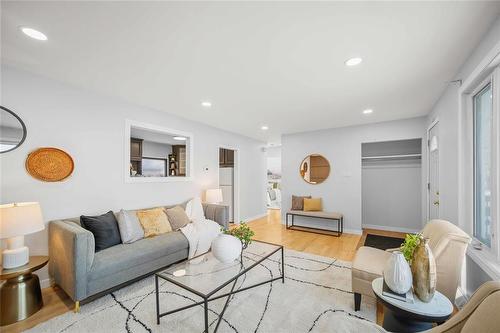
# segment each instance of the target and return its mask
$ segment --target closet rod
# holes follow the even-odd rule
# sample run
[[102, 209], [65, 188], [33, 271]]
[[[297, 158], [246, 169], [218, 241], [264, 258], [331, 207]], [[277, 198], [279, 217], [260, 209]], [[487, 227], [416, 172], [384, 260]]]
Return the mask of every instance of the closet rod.
[[407, 158], [413, 158], [417, 157], [419, 158], [423, 155], [421, 154], [405, 154], [403, 155], [394, 155], [376, 156], [362, 157], [362, 160], [382, 159], [388, 159]]

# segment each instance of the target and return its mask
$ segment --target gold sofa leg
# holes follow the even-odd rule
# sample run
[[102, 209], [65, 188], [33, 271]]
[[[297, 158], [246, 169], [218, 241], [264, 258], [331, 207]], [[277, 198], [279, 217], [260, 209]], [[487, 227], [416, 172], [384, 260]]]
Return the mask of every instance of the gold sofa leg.
[[80, 311], [80, 302], [78, 301], [76, 301], [74, 305], [74, 313], [79, 313]]

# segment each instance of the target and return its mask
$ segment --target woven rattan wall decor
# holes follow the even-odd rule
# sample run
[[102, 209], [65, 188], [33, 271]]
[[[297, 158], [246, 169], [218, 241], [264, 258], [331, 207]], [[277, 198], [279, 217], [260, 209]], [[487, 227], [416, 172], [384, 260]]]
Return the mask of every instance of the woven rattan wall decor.
[[29, 174], [36, 179], [48, 182], [56, 182], [61, 181], [69, 177], [72, 173], [74, 169], [74, 162], [70, 155], [64, 151], [56, 148], [47, 147], [45, 148], [40, 148], [30, 153], [26, 160], [25, 166]]

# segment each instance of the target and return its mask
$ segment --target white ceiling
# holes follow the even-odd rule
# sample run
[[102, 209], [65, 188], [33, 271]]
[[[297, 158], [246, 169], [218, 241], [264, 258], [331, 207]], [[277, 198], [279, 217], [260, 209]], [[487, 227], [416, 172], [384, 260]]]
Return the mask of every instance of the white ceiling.
[[[413, 117], [427, 114], [439, 96], [500, 12], [500, 2], [149, 2], [8, 2], [2, 1], [2, 62], [85, 88], [266, 141], [279, 141], [279, 134]], [[23, 25], [40, 30], [48, 36], [48, 41], [42, 42], [27, 38], [17, 28]], [[353, 56], [361, 56], [364, 60], [360, 66], [348, 69], [343, 62]], [[208, 111], [200, 106], [201, 100], [210, 100], [214, 106]], [[374, 108], [374, 113], [368, 116], [360, 114], [364, 108]], [[266, 132], [259, 130], [264, 123], [271, 128]]]

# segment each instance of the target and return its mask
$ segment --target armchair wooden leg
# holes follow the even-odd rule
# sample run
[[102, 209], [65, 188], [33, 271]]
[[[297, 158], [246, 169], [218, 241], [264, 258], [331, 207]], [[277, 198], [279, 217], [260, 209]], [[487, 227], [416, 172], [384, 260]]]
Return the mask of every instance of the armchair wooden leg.
[[76, 301], [74, 305], [74, 313], [79, 313], [80, 311], [80, 302], [78, 301]]
[[361, 298], [361, 294], [357, 293], [354, 293], [354, 305], [355, 311], [359, 311], [360, 309]]

